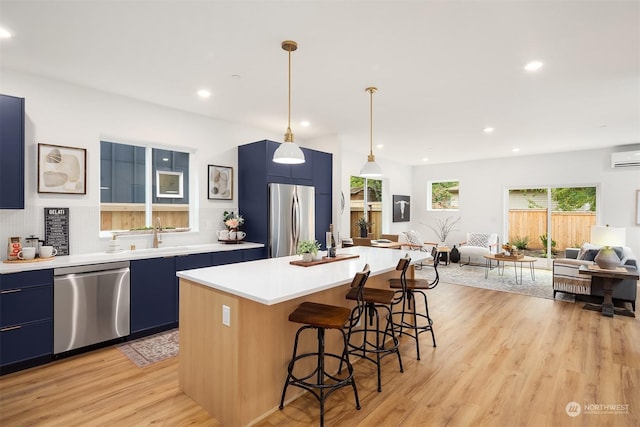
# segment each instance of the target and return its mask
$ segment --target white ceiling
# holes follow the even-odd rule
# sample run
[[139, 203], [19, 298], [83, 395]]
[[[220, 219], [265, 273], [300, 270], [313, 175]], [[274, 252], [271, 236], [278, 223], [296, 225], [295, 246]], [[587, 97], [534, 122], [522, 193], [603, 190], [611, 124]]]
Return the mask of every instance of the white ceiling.
[[[282, 40], [297, 40], [300, 48], [292, 54], [292, 129], [300, 145], [313, 138], [338, 134], [353, 152], [369, 152], [369, 95], [364, 88], [375, 85], [373, 141], [385, 147], [374, 149], [376, 156], [410, 164], [422, 164], [424, 156], [434, 163], [617, 146], [640, 143], [640, 1], [339, 1], [99, 1], [66, 1], [0, 0], [0, 26], [9, 29], [15, 36], [0, 43], [1, 67], [48, 76], [114, 93], [212, 117], [244, 123], [284, 134], [287, 117], [287, 53], [281, 49]], [[545, 62], [542, 70], [534, 74], [523, 71], [524, 63], [536, 59]], [[214, 93], [207, 101], [196, 97], [196, 90], [205, 87]], [[312, 122], [307, 129], [298, 124], [301, 119]], [[496, 127], [492, 134], [482, 133], [486, 126]]]

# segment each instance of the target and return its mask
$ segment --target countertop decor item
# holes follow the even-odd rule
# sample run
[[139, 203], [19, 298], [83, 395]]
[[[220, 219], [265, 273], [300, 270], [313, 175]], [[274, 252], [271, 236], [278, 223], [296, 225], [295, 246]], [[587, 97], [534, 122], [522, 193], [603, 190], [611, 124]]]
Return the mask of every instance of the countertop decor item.
[[320, 243], [316, 240], [303, 240], [298, 244], [296, 253], [299, 255], [302, 255], [303, 262], [309, 262], [313, 261], [313, 257], [317, 254], [320, 247]]
[[232, 211], [229, 212], [225, 211], [223, 215], [223, 220], [226, 227], [230, 230], [237, 230], [240, 226], [244, 224], [244, 219], [240, 214], [236, 214]]
[[294, 141], [294, 136], [290, 126], [291, 118], [291, 52], [297, 50], [297, 44], [295, 41], [287, 40], [282, 42], [282, 49], [288, 52], [288, 123], [287, 130], [285, 134], [284, 142], [275, 150], [273, 157], [273, 162], [285, 164], [300, 164], [305, 162], [305, 158], [304, 154], [298, 145]]

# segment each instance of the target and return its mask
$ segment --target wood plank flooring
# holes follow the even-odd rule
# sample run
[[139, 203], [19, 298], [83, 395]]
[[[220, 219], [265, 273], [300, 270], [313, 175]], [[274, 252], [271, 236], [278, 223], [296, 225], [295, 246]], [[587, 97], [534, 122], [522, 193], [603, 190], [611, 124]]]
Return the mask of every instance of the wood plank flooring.
[[[327, 400], [326, 426], [640, 426], [640, 319], [624, 317], [605, 318], [594, 312], [580, 309], [583, 305], [442, 283], [428, 295], [438, 346], [433, 349], [429, 334], [422, 334], [421, 347], [422, 361], [416, 361], [414, 343], [403, 337], [401, 348], [405, 372], [399, 373], [396, 359], [389, 357], [384, 360], [382, 392], [377, 393], [375, 367], [370, 362], [360, 362], [355, 365], [362, 410], [355, 410], [353, 394], [344, 388]], [[112, 347], [0, 378], [0, 426], [217, 426], [221, 425], [178, 390], [177, 357], [139, 369]], [[262, 427], [318, 425], [319, 407], [315, 400], [307, 395], [288, 403], [282, 411], [276, 410], [255, 425]], [[565, 407], [571, 402], [579, 403], [581, 412], [577, 417], [568, 417]]]

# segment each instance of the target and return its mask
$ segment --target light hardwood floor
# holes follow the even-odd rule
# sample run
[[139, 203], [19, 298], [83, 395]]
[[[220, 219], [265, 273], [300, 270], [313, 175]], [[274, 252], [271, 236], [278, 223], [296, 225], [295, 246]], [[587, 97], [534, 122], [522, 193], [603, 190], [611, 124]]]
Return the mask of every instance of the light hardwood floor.
[[[326, 426], [640, 426], [640, 319], [624, 317], [606, 318], [594, 312], [580, 309], [583, 305], [442, 283], [429, 295], [438, 348], [431, 347], [430, 336], [423, 334], [421, 349], [422, 361], [416, 361], [413, 342], [403, 338], [401, 349], [406, 372], [399, 373], [396, 358], [386, 358], [383, 367], [383, 392], [377, 393], [374, 364], [363, 362], [355, 364], [362, 409], [355, 410], [352, 393], [344, 388], [327, 400]], [[108, 348], [0, 378], [0, 426], [187, 426], [220, 426], [178, 389], [177, 357], [145, 368], [137, 368], [115, 348]], [[318, 424], [319, 408], [316, 400], [304, 395], [259, 422], [258, 426], [305, 426]], [[580, 404], [582, 412], [576, 417], [568, 417], [565, 408], [572, 401]], [[607, 407], [594, 405], [618, 405], [618, 413], [606, 413]]]

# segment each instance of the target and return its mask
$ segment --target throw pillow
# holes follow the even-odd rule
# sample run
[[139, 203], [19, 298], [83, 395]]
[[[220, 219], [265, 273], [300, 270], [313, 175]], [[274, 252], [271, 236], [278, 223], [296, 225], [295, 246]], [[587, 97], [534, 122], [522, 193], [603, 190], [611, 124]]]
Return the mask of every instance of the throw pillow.
[[467, 245], [469, 246], [482, 247], [486, 248], [489, 247], [489, 234], [477, 233], [470, 233], [468, 234]]
[[423, 245], [423, 241], [421, 236], [418, 232], [413, 230], [410, 230], [406, 232], [406, 233], [409, 243], [417, 245]]
[[600, 250], [601, 249], [588, 249], [586, 250], [581, 252], [578, 259], [583, 260], [590, 261], [594, 261], [595, 257], [596, 257]]

